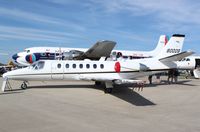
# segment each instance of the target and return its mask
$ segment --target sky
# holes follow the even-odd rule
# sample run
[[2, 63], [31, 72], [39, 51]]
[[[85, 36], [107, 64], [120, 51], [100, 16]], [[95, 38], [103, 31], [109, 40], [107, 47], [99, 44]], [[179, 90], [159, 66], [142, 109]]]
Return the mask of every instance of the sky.
[[129, 50], [144, 50], [146, 51], [154, 49], [157, 44], [158, 39], [160, 35], [165, 35], [172, 36], [172, 34], [185, 34], [186, 37], [183, 49], [186, 50], [191, 50], [196, 52], [196, 54], [200, 54], [199, 41], [200, 43], [200, 1], [198, 0], [149, 0], [69, 0], [0, 0], [0, 62], [7, 63], [13, 54], [24, 50], [25, 48], [39, 46], [68, 47], [72, 47], [89, 48], [96, 42], [100, 40], [112, 40], [118, 43], [114, 49]]

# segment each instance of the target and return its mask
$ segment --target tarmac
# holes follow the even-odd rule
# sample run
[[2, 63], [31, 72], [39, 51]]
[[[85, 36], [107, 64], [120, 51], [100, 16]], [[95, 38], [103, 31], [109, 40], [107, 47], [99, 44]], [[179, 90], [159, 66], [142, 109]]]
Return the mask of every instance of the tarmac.
[[[143, 91], [134, 90], [129, 86], [120, 86], [114, 89], [112, 94], [104, 94], [102, 87], [94, 87], [94, 82], [73, 81], [59, 82], [30, 82], [28, 89], [23, 90], [19, 89], [21, 82], [11, 81], [13, 89], [12, 91], [7, 91], [4, 93], [0, 92], [0, 132], [80, 132], [113, 132], [132, 132], [134, 131], [141, 132], [200, 132], [200, 80], [192, 79], [182, 79], [176, 84], [168, 84], [164, 81], [160, 84], [146, 85]], [[0, 78], [0, 87], [2, 84], [2, 78]]]

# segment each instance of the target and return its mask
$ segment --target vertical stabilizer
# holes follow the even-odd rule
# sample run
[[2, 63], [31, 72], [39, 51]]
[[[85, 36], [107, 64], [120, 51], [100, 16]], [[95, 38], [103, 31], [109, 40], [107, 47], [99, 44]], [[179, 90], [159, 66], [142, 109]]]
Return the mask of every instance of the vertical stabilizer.
[[156, 56], [162, 49], [163, 48], [165, 47], [169, 39], [169, 37], [165, 35], [160, 35], [160, 37], [157, 45], [155, 49], [151, 51], [152, 56]]
[[157, 53], [156, 58], [160, 59], [163, 58], [177, 54], [181, 52], [182, 50], [183, 45], [185, 37], [185, 35], [178, 34], [174, 34], [166, 44], [164, 48], [162, 48], [158, 54]]

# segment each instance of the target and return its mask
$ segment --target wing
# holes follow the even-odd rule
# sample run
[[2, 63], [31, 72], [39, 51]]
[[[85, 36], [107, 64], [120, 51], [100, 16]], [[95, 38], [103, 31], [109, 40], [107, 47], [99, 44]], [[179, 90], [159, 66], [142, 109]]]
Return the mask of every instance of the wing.
[[102, 57], [109, 57], [111, 53], [111, 52], [115, 46], [116, 44], [116, 42], [112, 41], [104, 40], [106, 41], [102, 41], [98, 42], [85, 52], [79, 56], [76, 57], [76, 59], [84, 59], [89, 58], [87, 59], [97, 60], [101, 58]]
[[143, 80], [139, 80], [125, 79], [116, 79], [108, 77], [102, 76], [103, 77], [99, 77], [93, 76], [93, 77], [85, 75], [80, 75], [79, 79], [81, 80], [94, 81], [108, 82], [112, 82], [114, 84], [119, 84], [117, 85], [124, 84], [133, 84], [144, 83], [144, 81]]

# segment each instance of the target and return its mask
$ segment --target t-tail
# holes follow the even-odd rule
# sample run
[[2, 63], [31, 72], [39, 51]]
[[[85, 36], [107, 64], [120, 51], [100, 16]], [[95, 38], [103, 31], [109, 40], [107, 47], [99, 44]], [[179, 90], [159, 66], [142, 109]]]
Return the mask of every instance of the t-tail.
[[174, 34], [169, 40], [166, 44], [164, 48], [162, 48], [158, 54], [157, 53], [156, 58], [160, 59], [175, 55], [175, 54], [179, 54], [182, 50], [183, 45], [185, 37], [185, 35], [178, 34]]

